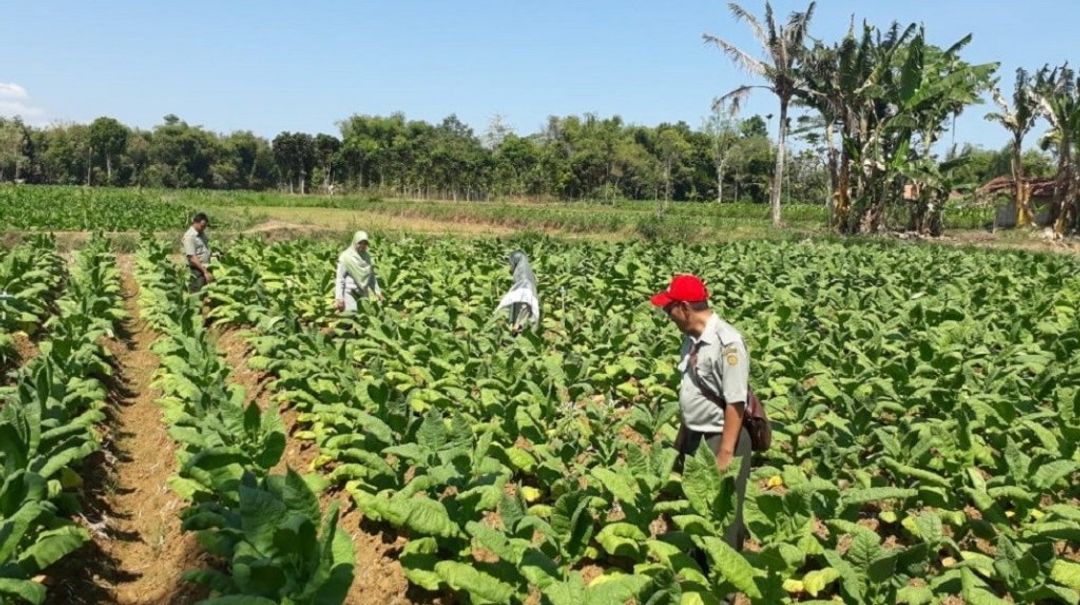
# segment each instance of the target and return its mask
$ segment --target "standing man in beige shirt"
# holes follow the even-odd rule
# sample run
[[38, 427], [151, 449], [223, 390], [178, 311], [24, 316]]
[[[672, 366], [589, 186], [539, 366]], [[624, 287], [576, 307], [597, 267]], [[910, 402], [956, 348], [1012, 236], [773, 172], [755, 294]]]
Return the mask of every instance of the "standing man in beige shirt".
[[214, 280], [209, 270], [211, 254], [206, 233], [208, 225], [208, 216], [202, 212], [198, 212], [193, 218], [191, 226], [185, 233], [182, 239], [183, 252], [186, 258], [191, 277], [189, 289], [193, 293], [198, 292], [207, 284]]

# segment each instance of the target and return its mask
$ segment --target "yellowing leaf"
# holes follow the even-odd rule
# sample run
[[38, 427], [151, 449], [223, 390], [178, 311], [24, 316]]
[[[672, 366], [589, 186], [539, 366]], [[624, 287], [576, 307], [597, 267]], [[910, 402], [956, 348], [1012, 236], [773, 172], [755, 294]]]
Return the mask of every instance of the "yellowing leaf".
[[620, 384], [616, 386], [616, 392], [624, 398], [627, 399], [634, 399], [638, 397], [640, 393], [639, 388], [634, 384], [628, 381]]
[[784, 590], [790, 593], [801, 593], [805, 591], [805, 587], [803, 582], [799, 580], [788, 578], [790, 579], [784, 580], [782, 585]]
[[1060, 559], [1055, 560], [1050, 572], [1051, 579], [1060, 584], [1074, 590], [1080, 591], [1080, 564], [1058, 558]]
[[839, 579], [840, 575], [839, 571], [831, 567], [827, 567], [822, 569], [809, 572], [804, 577], [802, 582], [807, 593], [815, 597], [831, 583]]

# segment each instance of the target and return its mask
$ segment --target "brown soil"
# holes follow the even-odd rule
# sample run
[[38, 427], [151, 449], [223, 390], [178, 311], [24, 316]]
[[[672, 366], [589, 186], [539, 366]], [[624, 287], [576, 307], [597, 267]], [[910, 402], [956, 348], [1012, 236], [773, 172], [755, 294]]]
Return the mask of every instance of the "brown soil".
[[157, 394], [148, 387], [159, 360], [148, 348], [156, 337], [138, 317], [137, 286], [132, 276], [132, 257], [123, 255], [119, 258], [126, 308], [130, 316], [116, 340], [109, 343], [118, 369], [110, 422], [102, 443], [104, 472], [88, 474], [83, 522], [94, 538], [81, 552], [64, 559], [50, 575], [49, 604], [113, 603], [123, 605], [187, 604], [207, 596], [181, 578], [184, 571], [203, 565], [194, 535], [181, 533], [179, 514], [185, 503], [168, 488], [167, 480], [175, 471], [174, 443], [167, 433], [160, 409], [155, 402]]
[[316, 226], [294, 223], [292, 222], [270, 219], [247, 230], [246, 233], [263, 233], [281, 231], [290, 231], [296, 233], [309, 233], [316, 230]]
[[652, 445], [651, 442], [635, 430], [626, 424], [620, 426], [618, 432], [620, 437], [634, 444], [645, 452], [648, 452]]
[[603, 575], [604, 568], [598, 565], [592, 564], [587, 564], [581, 568], [580, 572], [583, 580], [586, 585], [588, 585], [599, 576]]
[[842, 556], [846, 554], [850, 547], [855, 537], [851, 534], [843, 534], [838, 538], [837, 543], [836, 551]]
[[26, 332], [18, 331], [11, 334], [16, 356], [12, 363], [12, 367], [19, 367], [24, 365], [33, 359], [38, 355], [38, 348], [36, 344]]
[[[345, 601], [345, 605], [404, 604], [429, 601], [425, 595], [413, 595], [397, 557], [406, 542], [405, 538], [373, 528], [363, 522], [363, 515], [355, 509], [349, 497], [343, 492], [323, 494], [320, 500], [324, 510], [334, 501], [338, 502], [341, 513], [338, 526], [350, 536], [355, 555], [356, 565], [354, 581]], [[263, 410], [273, 405], [271, 384], [272, 376], [253, 370], [247, 364], [251, 351], [245, 339], [246, 330], [225, 330], [218, 332], [217, 349], [224, 355], [231, 370], [230, 380], [244, 387], [247, 401], [255, 401]], [[312, 463], [318, 455], [318, 448], [312, 443], [289, 437], [284, 455], [273, 471], [282, 473], [287, 466], [302, 474], [312, 472]], [[287, 435], [292, 436], [298, 429], [297, 412], [285, 404], [282, 416]]]

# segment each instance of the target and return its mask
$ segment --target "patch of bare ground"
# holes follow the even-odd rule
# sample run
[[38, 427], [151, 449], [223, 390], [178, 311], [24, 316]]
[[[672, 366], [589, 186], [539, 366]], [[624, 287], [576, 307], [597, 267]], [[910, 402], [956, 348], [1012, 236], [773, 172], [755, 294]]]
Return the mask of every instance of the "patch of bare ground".
[[11, 383], [10, 373], [26, 365], [38, 355], [39, 351], [37, 344], [25, 331], [17, 331], [10, 334], [13, 355], [2, 363], [0, 363], [0, 374], [4, 374], [3, 383]]
[[996, 232], [968, 230], [958, 230], [954, 231], [946, 231], [943, 236], [936, 238], [927, 238], [927, 242], [959, 246], [970, 246], [989, 249], [1025, 251], [1034, 252], [1076, 254], [1080, 253], [1080, 241], [1074, 237], [1056, 239], [1037, 231], [1002, 231]]
[[601, 566], [593, 564], [585, 564], [580, 570], [583, 581], [587, 585], [600, 576], [603, 575], [604, 570]]
[[[324, 512], [332, 502], [338, 502], [341, 513], [338, 526], [349, 535], [354, 550], [356, 563], [353, 583], [345, 601], [345, 605], [402, 605], [414, 603], [446, 603], [445, 597], [410, 588], [398, 558], [406, 542], [405, 538], [366, 521], [345, 492], [337, 491], [321, 494], [320, 501]], [[263, 372], [251, 369], [247, 362], [252, 354], [245, 338], [246, 330], [219, 330], [216, 345], [232, 369], [230, 380], [244, 387], [248, 401], [254, 401], [264, 410], [273, 404], [272, 377]], [[317, 445], [293, 437], [301, 428], [297, 420], [298, 413], [285, 403], [281, 415], [288, 436], [285, 453], [274, 471], [283, 472], [287, 466], [301, 473], [311, 472], [314, 459], [319, 455]]]
[[113, 603], [120, 605], [189, 604], [206, 597], [205, 593], [182, 579], [183, 571], [201, 566], [203, 557], [193, 535], [181, 532], [179, 513], [185, 503], [168, 488], [167, 479], [176, 471], [175, 445], [169, 436], [150, 383], [159, 361], [149, 349], [156, 336], [140, 318], [136, 302], [138, 287], [132, 275], [132, 259], [128, 254], [119, 256], [125, 306], [129, 315], [115, 338], [106, 343], [113, 355], [116, 372], [111, 388], [110, 417], [104, 430], [102, 453], [86, 464], [83, 523], [93, 536], [90, 543], [52, 568], [46, 582], [49, 586], [49, 604]]
[[273, 219], [271, 219], [247, 229], [246, 232], [251, 234], [284, 231], [298, 233], [309, 233], [316, 230], [315, 226], [308, 224], [303, 224]]
[[11, 334], [13, 345], [15, 350], [16, 358], [14, 361], [15, 366], [19, 366], [24, 365], [36, 357], [39, 351], [37, 345], [26, 332], [18, 331]]
[[337, 237], [344, 232], [360, 229], [384, 232], [404, 232], [437, 235], [488, 236], [507, 236], [524, 231], [540, 231], [549, 235], [566, 239], [607, 241], [634, 237], [630, 231], [603, 231], [583, 233], [554, 228], [538, 222], [524, 226], [508, 225], [465, 215], [448, 218], [432, 218], [408, 211], [380, 211], [309, 207], [247, 207], [266, 217], [266, 221], [249, 229], [243, 233], [263, 236], [271, 240], [286, 239], [294, 234], [314, 237], [326, 235]]

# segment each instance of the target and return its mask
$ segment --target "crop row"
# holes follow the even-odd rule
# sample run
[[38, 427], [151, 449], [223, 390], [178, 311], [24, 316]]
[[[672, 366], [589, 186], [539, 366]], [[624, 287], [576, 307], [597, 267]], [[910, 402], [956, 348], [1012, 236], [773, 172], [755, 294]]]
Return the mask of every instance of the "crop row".
[[0, 251], [0, 368], [9, 368], [16, 359], [15, 332], [20, 331], [29, 337], [38, 331], [47, 317], [55, 312], [55, 302], [67, 277], [63, 260], [57, 252], [54, 239], [44, 235], [39, 235], [18, 246]]
[[214, 557], [215, 566], [186, 573], [185, 577], [208, 588], [213, 596], [204, 603], [245, 603], [256, 605], [286, 602], [298, 605], [341, 602], [352, 581], [353, 555], [348, 538], [337, 527], [338, 510], [333, 506], [323, 517], [316, 493], [305, 479], [291, 469], [283, 474], [270, 472], [283, 456], [286, 440], [283, 424], [275, 409], [261, 410], [255, 402], [245, 404], [245, 390], [229, 383], [229, 368], [217, 351], [200, 313], [199, 300], [185, 292], [182, 270], [169, 257], [169, 247], [146, 240], [139, 250], [136, 273], [140, 284], [140, 302], [144, 317], [161, 336], [151, 347], [161, 361], [153, 385], [163, 393], [160, 401], [171, 437], [178, 443], [178, 473], [169, 483], [190, 505], [182, 512], [183, 530], [197, 532], [200, 545]]
[[[0, 602], [43, 602], [46, 592], [39, 575], [50, 565], [74, 551], [90, 538], [85, 530], [70, 519], [79, 511], [82, 461], [102, 446], [99, 426], [106, 418], [107, 384], [114, 371], [106, 344], [123, 317], [119, 275], [107, 240], [95, 237], [77, 254], [63, 295], [57, 300], [58, 312], [45, 322], [48, 339], [40, 344], [40, 353], [14, 374], [14, 386], [4, 388], [0, 417]], [[54, 256], [39, 242], [34, 250], [41, 262], [24, 264], [30, 280], [43, 286], [37, 292], [43, 299], [59, 283], [51, 278], [58, 275]], [[27, 309], [40, 309], [34, 300], [27, 301]]]

